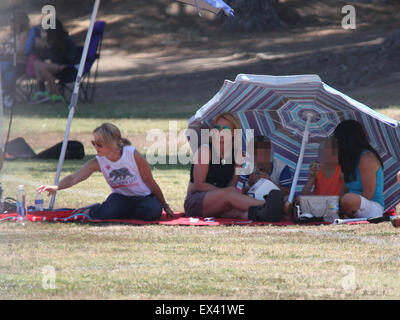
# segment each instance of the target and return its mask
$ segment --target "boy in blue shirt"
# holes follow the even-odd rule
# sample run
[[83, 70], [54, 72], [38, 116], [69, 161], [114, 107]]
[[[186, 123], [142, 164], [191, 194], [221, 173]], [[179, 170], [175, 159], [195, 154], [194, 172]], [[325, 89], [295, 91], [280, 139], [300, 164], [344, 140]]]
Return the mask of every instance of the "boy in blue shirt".
[[289, 195], [291, 186], [293, 179], [293, 175], [288, 165], [287, 165], [282, 161], [276, 158], [271, 160], [271, 142], [267, 137], [263, 136], [257, 136], [254, 140], [254, 169], [253, 173], [249, 177], [248, 185], [251, 186], [255, 184], [260, 178], [268, 179], [274, 183], [285, 195]]

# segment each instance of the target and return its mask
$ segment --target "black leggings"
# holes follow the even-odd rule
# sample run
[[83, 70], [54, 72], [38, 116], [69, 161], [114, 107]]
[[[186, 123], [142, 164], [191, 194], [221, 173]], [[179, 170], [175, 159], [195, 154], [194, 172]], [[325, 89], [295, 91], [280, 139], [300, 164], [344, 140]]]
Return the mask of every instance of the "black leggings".
[[159, 200], [153, 195], [139, 197], [131, 196], [126, 196], [115, 193], [111, 193], [106, 200], [106, 201], [91, 208], [89, 215], [94, 219], [137, 219], [147, 221], [152, 221], [157, 220], [161, 217], [162, 211], [162, 206]]

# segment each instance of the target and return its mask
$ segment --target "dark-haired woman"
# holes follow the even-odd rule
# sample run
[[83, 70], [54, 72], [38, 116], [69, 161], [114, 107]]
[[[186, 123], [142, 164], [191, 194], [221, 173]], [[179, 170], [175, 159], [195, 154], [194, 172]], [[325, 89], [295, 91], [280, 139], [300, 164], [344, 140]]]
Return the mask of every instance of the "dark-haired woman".
[[92, 143], [97, 152], [97, 156], [89, 161], [80, 169], [74, 173], [62, 179], [58, 185], [47, 185], [41, 186], [36, 190], [39, 192], [47, 191], [50, 195], [55, 193], [56, 191], [68, 188], [88, 178], [93, 172], [101, 171], [112, 190], [112, 192], [103, 204], [97, 204], [81, 212], [88, 214], [94, 219], [138, 219], [147, 221], [151, 221], [159, 219], [162, 213], [162, 208], [164, 208], [167, 214], [173, 217], [173, 213], [165, 200], [162, 192], [152, 175], [150, 167], [146, 160], [127, 140], [122, 138], [120, 131], [116, 126], [110, 123], [103, 123], [100, 127], [96, 128], [93, 132], [94, 139]]
[[[69, 65], [74, 65], [79, 62], [79, 54], [78, 49], [61, 22], [56, 18], [56, 25], [55, 29], [50, 28], [46, 30], [46, 50], [41, 50], [42, 55], [39, 59], [35, 61], [34, 66], [35, 77], [39, 84], [39, 90], [34, 97], [32, 103], [41, 103], [49, 101], [53, 103], [63, 102], [63, 98], [60, 93], [56, 83], [56, 75]], [[50, 93], [45, 92], [44, 82], [47, 82], [50, 88]]]
[[347, 120], [340, 123], [335, 130], [334, 134], [338, 141], [338, 149], [339, 163], [341, 167], [348, 192], [341, 197], [340, 202], [340, 209], [341, 213], [350, 218], [366, 218], [382, 216], [385, 206], [384, 201], [383, 186], [384, 182], [383, 163], [379, 155], [369, 142], [363, 128], [360, 123], [354, 120]]

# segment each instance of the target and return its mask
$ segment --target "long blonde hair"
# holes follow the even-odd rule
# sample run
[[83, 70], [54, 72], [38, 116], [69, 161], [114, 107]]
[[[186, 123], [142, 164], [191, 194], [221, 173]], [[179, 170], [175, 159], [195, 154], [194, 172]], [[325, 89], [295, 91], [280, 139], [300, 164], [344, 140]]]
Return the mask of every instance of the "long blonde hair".
[[217, 121], [222, 118], [228, 121], [232, 124], [232, 128], [230, 128], [234, 130], [237, 129], [241, 129], [241, 126], [239, 121], [237, 117], [231, 112], [224, 112], [222, 113], [217, 115], [210, 125], [210, 129], [212, 129]]
[[122, 149], [125, 145], [131, 145], [130, 141], [126, 138], [122, 138], [120, 129], [118, 127], [111, 123], [103, 123], [98, 127], [93, 130], [93, 134], [95, 133], [99, 133], [102, 137], [103, 138], [105, 143], [109, 145], [113, 143], [114, 142], [116, 143], [118, 147]]

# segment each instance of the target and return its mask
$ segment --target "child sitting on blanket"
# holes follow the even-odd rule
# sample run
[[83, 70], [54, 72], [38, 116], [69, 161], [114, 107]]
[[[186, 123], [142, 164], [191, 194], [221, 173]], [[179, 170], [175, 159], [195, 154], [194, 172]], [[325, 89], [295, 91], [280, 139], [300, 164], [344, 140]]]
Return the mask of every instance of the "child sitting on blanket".
[[254, 140], [254, 172], [250, 175], [247, 188], [244, 188], [245, 192], [261, 178], [269, 179], [271, 181], [286, 195], [288, 195], [290, 191], [290, 187], [292, 183], [293, 177], [292, 173], [289, 167], [284, 163], [278, 159], [273, 158], [271, 162], [271, 142], [267, 137], [263, 136], [257, 136]]
[[316, 161], [310, 164], [308, 179], [302, 191], [302, 195], [339, 195], [343, 194], [345, 186], [343, 182], [344, 181], [340, 166], [338, 163], [338, 145], [335, 136], [328, 138], [320, 144], [319, 151], [320, 166]]

